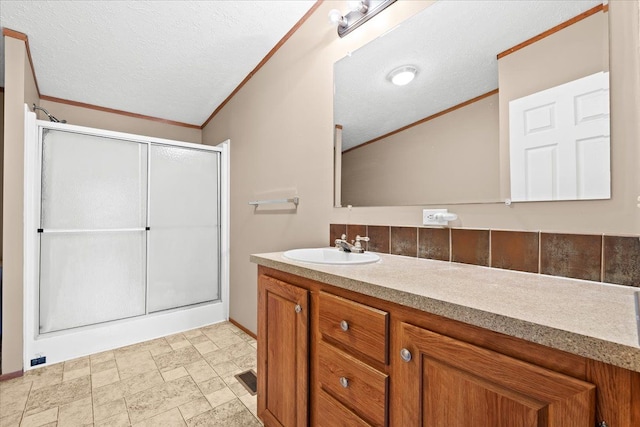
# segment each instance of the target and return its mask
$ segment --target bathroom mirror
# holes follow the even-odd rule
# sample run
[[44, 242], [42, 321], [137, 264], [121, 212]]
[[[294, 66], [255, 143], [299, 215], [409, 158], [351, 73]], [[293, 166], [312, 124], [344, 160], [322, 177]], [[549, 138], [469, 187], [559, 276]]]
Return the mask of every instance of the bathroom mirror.
[[[455, 1], [439, 0], [402, 24], [336, 62], [334, 66], [334, 116], [336, 152], [336, 206], [388, 206], [499, 202], [509, 198], [518, 201], [601, 199], [610, 197], [608, 72], [608, 8], [599, 1]], [[576, 192], [559, 191], [558, 179], [571, 174], [585, 179], [574, 185]], [[554, 144], [560, 142], [572, 146], [572, 167], [566, 166]], [[393, 74], [415, 69], [414, 79], [401, 87], [392, 83]], [[553, 96], [566, 98], [567, 86], [579, 88], [567, 102], [554, 103]], [[559, 116], [566, 116], [566, 123], [585, 123], [588, 131], [568, 129]], [[553, 128], [552, 137], [538, 138]]]

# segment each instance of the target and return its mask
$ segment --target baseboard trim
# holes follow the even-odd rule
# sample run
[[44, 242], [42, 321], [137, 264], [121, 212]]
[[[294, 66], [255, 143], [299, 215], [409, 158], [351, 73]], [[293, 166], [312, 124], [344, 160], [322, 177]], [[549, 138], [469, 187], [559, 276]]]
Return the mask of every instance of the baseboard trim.
[[244, 332], [252, 337], [252, 338], [257, 339], [257, 336], [251, 331], [233, 319], [231, 318], [229, 318], [229, 322], [240, 329]]
[[6, 381], [17, 378], [23, 376], [24, 372], [25, 371], [22, 370], [18, 371], [0, 375], [0, 382]]

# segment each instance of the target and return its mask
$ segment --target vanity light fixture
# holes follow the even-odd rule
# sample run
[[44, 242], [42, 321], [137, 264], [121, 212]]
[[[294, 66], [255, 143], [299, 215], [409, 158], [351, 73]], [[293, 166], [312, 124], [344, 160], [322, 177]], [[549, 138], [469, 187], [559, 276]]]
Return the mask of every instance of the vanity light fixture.
[[403, 86], [411, 82], [415, 77], [417, 73], [417, 67], [410, 65], [406, 65], [397, 68], [393, 70], [388, 74], [387, 78], [395, 85], [399, 86]]
[[367, 21], [397, 0], [352, 0], [347, 2], [349, 10], [344, 16], [338, 9], [333, 9], [328, 13], [329, 20], [332, 24], [337, 25], [338, 36], [343, 37]]

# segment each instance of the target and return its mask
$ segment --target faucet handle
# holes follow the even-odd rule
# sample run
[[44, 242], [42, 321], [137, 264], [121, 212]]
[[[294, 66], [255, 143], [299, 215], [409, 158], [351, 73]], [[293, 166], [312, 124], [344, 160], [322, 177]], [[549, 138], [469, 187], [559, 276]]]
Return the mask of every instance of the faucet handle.
[[[370, 238], [366, 236], [364, 237], [357, 235], [355, 241], [355, 245], [353, 245], [357, 248], [362, 249], [362, 245], [361, 242], [367, 242], [371, 239]], [[364, 253], [364, 250], [363, 251]]]
[[340, 239], [342, 240], [346, 240], [347, 236], [346, 234], [342, 234]]

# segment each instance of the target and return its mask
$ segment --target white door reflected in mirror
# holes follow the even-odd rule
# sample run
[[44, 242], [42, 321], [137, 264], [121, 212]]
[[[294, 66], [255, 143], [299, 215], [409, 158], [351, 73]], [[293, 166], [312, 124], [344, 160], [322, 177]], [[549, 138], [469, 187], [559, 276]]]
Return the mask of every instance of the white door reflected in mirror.
[[610, 137], [609, 114], [609, 72], [599, 72], [594, 74], [517, 99], [509, 102], [509, 120], [511, 196], [513, 201], [532, 201], [610, 199]]

